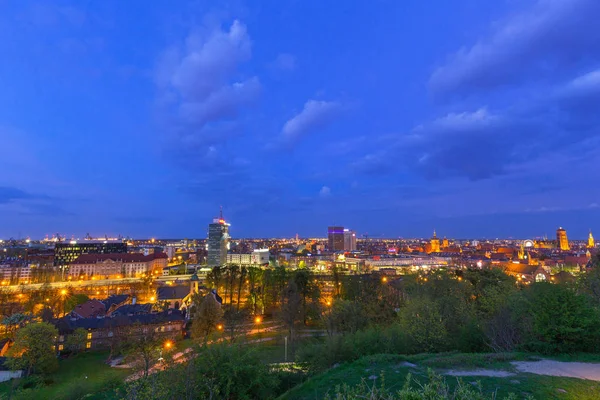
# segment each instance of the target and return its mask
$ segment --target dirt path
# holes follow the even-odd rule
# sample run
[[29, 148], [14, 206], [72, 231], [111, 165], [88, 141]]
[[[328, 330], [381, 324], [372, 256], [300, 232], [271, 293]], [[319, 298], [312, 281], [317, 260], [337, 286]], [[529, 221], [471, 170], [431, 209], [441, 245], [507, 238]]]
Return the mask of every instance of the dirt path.
[[478, 369], [476, 370], [465, 371], [461, 370], [449, 370], [444, 373], [445, 375], [456, 376], [460, 377], [463, 376], [478, 376], [495, 377], [499, 377], [503, 378], [513, 376], [516, 374], [507, 371], [501, 370]]
[[569, 377], [599, 381], [600, 381], [600, 363], [563, 362], [550, 360], [542, 360], [538, 361], [516, 361], [511, 363], [519, 372], [534, 373], [532, 374]]

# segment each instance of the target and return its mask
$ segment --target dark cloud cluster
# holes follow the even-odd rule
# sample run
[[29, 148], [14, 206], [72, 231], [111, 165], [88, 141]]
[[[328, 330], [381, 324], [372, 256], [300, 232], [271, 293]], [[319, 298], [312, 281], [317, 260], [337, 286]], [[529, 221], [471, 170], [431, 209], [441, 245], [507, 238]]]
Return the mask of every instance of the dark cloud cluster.
[[0, 188], [0, 204], [6, 204], [14, 201], [26, 199], [31, 199], [37, 197], [18, 188], [2, 186]]
[[[369, 153], [353, 164], [358, 170], [370, 173], [381, 173], [387, 171], [410, 171], [429, 179], [464, 177], [474, 181], [512, 173], [531, 165], [531, 161], [552, 157], [565, 160], [580, 156], [593, 156], [585, 148], [596, 146], [594, 139], [600, 136], [600, 116], [597, 112], [600, 96], [600, 31], [594, 28], [600, 15], [600, 2], [593, 0], [538, 0], [534, 6], [496, 25], [493, 33], [470, 47], [459, 51], [433, 73], [429, 82], [432, 93], [445, 99], [443, 108], [455, 110], [439, 118], [392, 137], [387, 148]], [[556, 170], [563, 171], [563, 183], [568, 183], [568, 174], [578, 171], [577, 165], [566, 161]], [[540, 176], [540, 170], [530, 169], [530, 178]], [[476, 95], [459, 101], [466, 94]], [[505, 85], [513, 85], [509, 91]], [[544, 78], [543, 83], [534, 81]]]
[[467, 94], [483, 90], [488, 90], [504, 86], [525, 84], [531, 81], [543, 80], [550, 83], [565, 78], [568, 72], [578, 68], [586, 68], [598, 61], [600, 49], [600, 32], [597, 28], [597, 21], [600, 14], [600, 3], [596, 0], [537, 0], [532, 7], [497, 23], [490, 36], [480, 40], [472, 46], [463, 48], [451, 56], [448, 62], [435, 70], [429, 81], [430, 88], [435, 95], [452, 97], [458, 94]]

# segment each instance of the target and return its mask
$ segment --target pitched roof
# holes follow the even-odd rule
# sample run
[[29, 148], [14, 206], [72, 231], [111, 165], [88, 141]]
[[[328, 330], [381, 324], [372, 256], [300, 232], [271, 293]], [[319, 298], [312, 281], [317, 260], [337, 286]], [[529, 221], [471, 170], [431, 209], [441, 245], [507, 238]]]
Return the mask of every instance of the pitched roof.
[[506, 267], [507, 272], [528, 275], [533, 275], [540, 267], [541, 266], [522, 264], [508, 264], [507, 269]]
[[145, 314], [150, 313], [152, 309], [152, 304], [148, 303], [149, 304], [128, 304], [117, 308], [113, 311], [111, 313], [112, 316], [124, 315], [128, 315]]
[[76, 314], [82, 318], [87, 318], [101, 316], [105, 314], [106, 309], [104, 303], [98, 300], [93, 299], [81, 304], [76, 306], [72, 312]]
[[162, 286], [157, 289], [157, 296], [158, 300], [182, 299], [189, 295], [191, 291], [190, 285], [178, 285], [176, 286]]
[[128, 300], [129, 296], [130, 295], [123, 294], [119, 295], [112, 295], [107, 298], [108, 299], [102, 300], [106, 310], [109, 310], [111, 306], [121, 304]]
[[70, 264], [72, 265], [77, 264], [92, 264], [104, 262], [110, 260], [117, 262], [131, 263], [138, 262], [147, 262], [156, 259], [166, 259], [167, 255], [163, 253], [155, 253], [147, 255], [139, 253], [108, 253], [106, 254], [82, 254]]
[[156, 324], [168, 322], [185, 321], [184, 314], [178, 310], [170, 310], [164, 312], [133, 315], [121, 315], [113, 317], [101, 318], [84, 318], [73, 320], [67, 316], [53, 321], [52, 323], [57, 327], [60, 333], [68, 333], [73, 331], [78, 328], [89, 329], [107, 329], [124, 326], [128, 326], [138, 322], [143, 325]]

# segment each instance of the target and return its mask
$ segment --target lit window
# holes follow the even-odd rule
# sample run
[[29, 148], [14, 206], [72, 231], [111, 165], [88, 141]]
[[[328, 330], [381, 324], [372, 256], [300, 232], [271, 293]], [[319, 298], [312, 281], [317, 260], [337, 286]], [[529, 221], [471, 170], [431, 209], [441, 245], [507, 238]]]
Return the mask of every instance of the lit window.
[[59, 352], [60, 351], [63, 351], [64, 347], [61, 343], [58, 347]]
[[86, 349], [90, 349], [91, 347], [91, 342], [87, 342], [86, 345]]
[[59, 342], [64, 342], [64, 335], [60, 335], [59, 338]]
[[89, 340], [92, 339], [92, 334], [90, 331], [87, 335], [87, 339]]

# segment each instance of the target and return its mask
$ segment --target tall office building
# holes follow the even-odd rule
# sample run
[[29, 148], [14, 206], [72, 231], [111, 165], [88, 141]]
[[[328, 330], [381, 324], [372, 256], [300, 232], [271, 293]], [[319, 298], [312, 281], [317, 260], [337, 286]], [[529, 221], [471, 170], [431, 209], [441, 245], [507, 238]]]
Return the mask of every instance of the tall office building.
[[229, 224], [223, 219], [222, 208], [221, 210], [219, 218], [213, 219], [213, 223], [209, 224], [207, 245], [208, 249], [207, 262], [208, 266], [221, 266], [227, 262], [227, 252], [229, 248], [229, 242], [230, 238], [229, 233]]
[[344, 228], [339, 226], [329, 226], [328, 229], [328, 246], [330, 251], [344, 251]]
[[558, 228], [556, 233], [557, 241], [557, 246], [560, 250], [567, 251], [570, 249], [568, 240], [566, 230], [561, 227]]
[[344, 229], [344, 250], [347, 251], [356, 251], [356, 232], [348, 229]]

